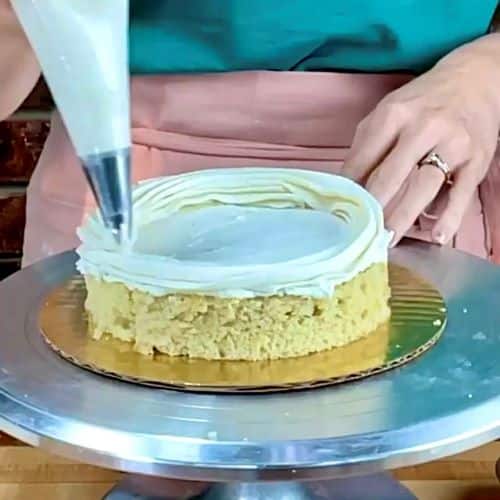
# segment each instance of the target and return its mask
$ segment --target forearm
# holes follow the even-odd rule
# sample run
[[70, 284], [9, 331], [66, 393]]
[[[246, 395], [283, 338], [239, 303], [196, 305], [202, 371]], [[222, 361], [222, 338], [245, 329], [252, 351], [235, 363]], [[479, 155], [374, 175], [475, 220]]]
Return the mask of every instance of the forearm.
[[0, 120], [5, 119], [17, 109], [34, 87], [40, 76], [40, 68], [35, 55], [11, 7], [9, 0], [0, 0]]

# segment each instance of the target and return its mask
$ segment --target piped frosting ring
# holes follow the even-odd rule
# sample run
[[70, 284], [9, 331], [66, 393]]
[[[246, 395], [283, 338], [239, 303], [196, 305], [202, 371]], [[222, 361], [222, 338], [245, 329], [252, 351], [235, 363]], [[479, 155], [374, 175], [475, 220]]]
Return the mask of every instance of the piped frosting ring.
[[80, 258], [77, 265], [81, 273], [111, 282], [121, 282], [131, 289], [141, 290], [158, 296], [170, 294], [199, 294], [215, 296], [248, 298], [257, 296], [288, 295], [327, 298], [333, 295], [336, 286], [348, 281], [375, 263], [386, 262], [391, 234], [384, 229], [383, 212], [379, 202], [364, 189], [348, 179], [330, 174], [304, 170], [277, 168], [237, 168], [208, 170], [144, 181], [136, 186], [133, 193], [135, 233], [133, 243], [126, 249], [118, 247], [97, 214], [90, 216], [78, 232], [82, 244], [77, 250]]

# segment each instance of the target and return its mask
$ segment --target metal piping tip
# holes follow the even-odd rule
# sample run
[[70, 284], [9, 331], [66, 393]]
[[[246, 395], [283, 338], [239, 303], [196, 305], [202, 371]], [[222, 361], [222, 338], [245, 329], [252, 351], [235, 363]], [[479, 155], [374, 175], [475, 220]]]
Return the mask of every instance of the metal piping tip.
[[118, 245], [123, 245], [131, 242], [132, 228], [132, 207], [130, 153], [130, 149], [123, 149], [81, 158], [84, 171], [99, 208], [104, 225], [109, 229]]
[[107, 226], [111, 231], [116, 243], [121, 246], [122, 245], [126, 245], [130, 243], [132, 239], [131, 230], [130, 224], [122, 220], [120, 216], [118, 221], [118, 217], [113, 217], [110, 221], [108, 218]]

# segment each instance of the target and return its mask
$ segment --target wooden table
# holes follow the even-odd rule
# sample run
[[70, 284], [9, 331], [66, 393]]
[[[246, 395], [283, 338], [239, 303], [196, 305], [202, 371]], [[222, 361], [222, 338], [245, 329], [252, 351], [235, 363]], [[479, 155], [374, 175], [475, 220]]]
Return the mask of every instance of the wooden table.
[[[29, 447], [5, 435], [0, 434], [0, 500], [99, 500], [120, 477], [119, 473], [73, 462]], [[396, 476], [402, 481], [422, 500], [500, 500], [500, 486], [495, 473], [495, 465], [500, 456], [500, 442], [495, 442], [464, 454], [417, 467], [402, 469], [396, 472]]]

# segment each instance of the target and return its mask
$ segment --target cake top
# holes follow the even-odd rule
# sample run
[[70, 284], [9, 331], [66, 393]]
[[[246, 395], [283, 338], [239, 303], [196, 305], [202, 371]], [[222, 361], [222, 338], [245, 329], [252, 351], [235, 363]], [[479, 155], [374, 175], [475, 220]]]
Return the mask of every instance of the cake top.
[[365, 189], [345, 178], [329, 174], [303, 170], [275, 168], [236, 168], [199, 171], [140, 182], [133, 192], [135, 233], [132, 245], [127, 250], [118, 246], [97, 215], [91, 216], [79, 230], [80, 240], [78, 269], [82, 272], [108, 281], [122, 282], [130, 287], [158, 295], [174, 293], [190, 293], [241, 298], [282, 294], [318, 297], [330, 297], [336, 286], [351, 279], [374, 263], [386, 261], [390, 234], [384, 229], [382, 207]]

